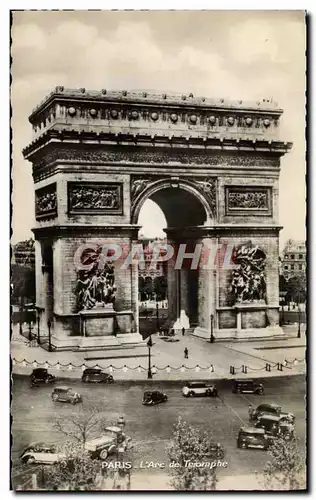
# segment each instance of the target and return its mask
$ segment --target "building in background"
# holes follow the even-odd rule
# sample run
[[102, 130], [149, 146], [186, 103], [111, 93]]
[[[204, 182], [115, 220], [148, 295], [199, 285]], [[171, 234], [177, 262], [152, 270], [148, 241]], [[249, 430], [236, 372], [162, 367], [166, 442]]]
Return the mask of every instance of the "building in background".
[[305, 274], [306, 270], [306, 246], [305, 241], [297, 240], [288, 240], [283, 250], [281, 255], [281, 259], [280, 274], [283, 275], [286, 280], [293, 277], [301, 274]]
[[16, 245], [12, 245], [12, 256], [11, 263], [21, 266], [29, 267], [35, 270], [35, 241], [31, 238], [28, 240], [22, 241], [17, 243]]
[[166, 300], [167, 296], [167, 262], [163, 259], [161, 254], [161, 252], [157, 259], [153, 253], [155, 245], [164, 245], [167, 243], [166, 239], [158, 238], [152, 240], [144, 238], [141, 241], [143, 247], [144, 261], [139, 263], [138, 269], [139, 283], [139, 301], [143, 302], [147, 300], [155, 300], [159, 301]]

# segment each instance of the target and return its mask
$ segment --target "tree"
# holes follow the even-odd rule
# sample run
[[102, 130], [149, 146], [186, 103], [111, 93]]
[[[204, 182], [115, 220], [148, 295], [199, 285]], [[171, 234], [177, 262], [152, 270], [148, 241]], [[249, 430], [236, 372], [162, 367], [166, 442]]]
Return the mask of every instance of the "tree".
[[[216, 467], [211, 467], [212, 462], [217, 462], [216, 453], [211, 451], [212, 444], [208, 433], [195, 428], [184, 421], [180, 416], [174, 427], [173, 435], [167, 451], [170, 462], [169, 472], [172, 477], [171, 483], [176, 490], [192, 490], [215, 490], [217, 481], [216, 476]], [[209, 466], [190, 466], [190, 464], [209, 464]], [[177, 464], [173, 468], [172, 464]]]
[[153, 283], [153, 290], [156, 296], [156, 300], [158, 301], [165, 300], [166, 298], [166, 293], [167, 285], [166, 281], [165, 276], [158, 276], [154, 278]]
[[291, 296], [292, 300], [298, 303], [304, 301], [305, 301], [306, 295], [306, 276], [305, 272], [300, 274], [292, 277], [288, 280], [287, 286], [287, 290]]
[[84, 446], [85, 443], [92, 433], [102, 430], [106, 425], [106, 421], [98, 407], [93, 407], [88, 410], [88, 413], [84, 413], [77, 411], [66, 418], [58, 419], [55, 423], [56, 429], [64, 435], [74, 440], [79, 444]]
[[265, 489], [273, 490], [272, 489], [296, 490], [305, 488], [306, 461], [301, 452], [299, 445], [299, 440], [295, 435], [293, 439], [286, 439], [282, 437], [277, 438], [269, 448], [268, 452], [271, 458], [267, 463], [263, 472], [263, 480]]
[[88, 490], [97, 490], [96, 484], [97, 478], [100, 473], [101, 467], [101, 463], [97, 460], [91, 459], [89, 453], [85, 451], [83, 443], [73, 442], [67, 441], [58, 451], [63, 457], [62, 459], [51, 466], [46, 470], [45, 477], [45, 488], [51, 490], [69, 490], [73, 491]]

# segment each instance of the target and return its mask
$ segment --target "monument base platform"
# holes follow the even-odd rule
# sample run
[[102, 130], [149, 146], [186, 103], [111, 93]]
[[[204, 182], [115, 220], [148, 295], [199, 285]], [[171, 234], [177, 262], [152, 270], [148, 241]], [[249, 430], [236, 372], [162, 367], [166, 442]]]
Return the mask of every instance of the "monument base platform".
[[[244, 329], [240, 330], [236, 329], [215, 329], [213, 333], [214, 337], [214, 341], [242, 341], [263, 340], [280, 339], [285, 338], [286, 334], [285, 333], [280, 326], [274, 326], [270, 327], [253, 329]], [[208, 329], [200, 327], [196, 327], [191, 334], [198, 337], [206, 339], [210, 339], [210, 332]]]
[[52, 343], [55, 350], [63, 350], [67, 349], [72, 350], [114, 350], [112, 349], [123, 351], [121, 355], [124, 355], [124, 349], [128, 349], [129, 351], [134, 348], [143, 347], [147, 350], [147, 345], [140, 334], [134, 333], [129, 334], [119, 334], [115, 336], [100, 336], [90, 337], [76, 336], [60, 337], [52, 336]]

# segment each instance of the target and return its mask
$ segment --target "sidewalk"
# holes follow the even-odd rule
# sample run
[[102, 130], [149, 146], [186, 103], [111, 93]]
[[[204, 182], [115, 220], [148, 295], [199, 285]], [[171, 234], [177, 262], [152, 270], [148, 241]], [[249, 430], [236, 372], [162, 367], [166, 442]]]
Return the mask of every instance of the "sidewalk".
[[[223, 476], [218, 472], [217, 477], [218, 481], [216, 487], [216, 491], [269, 491], [264, 489], [262, 476], [254, 474], [245, 475]], [[171, 477], [167, 473], [157, 472], [157, 473], [146, 471], [143, 473], [132, 473], [131, 478], [131, 491], [141, 491], [145, 490], [162, 491], [175, 491], [170, 484]], [[271, 484], [271, 490], [280, 490], [277, 484]]]
[[[185, 380], [190, 379], [201, 380], [242, 377], [260, 378], [272, 376], [292, 375], [305, 373], [305, 351], [306, 337], [303, 331], [300, 339], [296, 338], [296, 328], [287, 327], [288, 339], [250, 342], [224, 342], [211, 344], [206, 340], [188, 335], [176, 337], [180, 340], [172, 343], [166, 342], [157, 335], [151, 335], [154, 344], [151, 350], [151, 365], [153, 369], [155, 380]], [[11, 354], [13, 365], [13, 373], [24, 375], [29, 375], [33, 369], [40, 366], [47, 368], [54, 374], [60, 377], [73, 378], [80, 378], [83, 370], [87, 367], [93, 367], [97, 366], [111, 372], [116, 380], [147, 380], [148, 357], [131, 357], [111, 359], [109, 351], [68, 351], [48, 352], [35, 344], [31, 346], [29, 342], [18, 333], [18, 326], [13, 331], [11, 343]], [[281, 370], [277, 370], [277, 363], [284, 363], [285, 359], [289, 362]], [[183, 358], [185, 346], [188, 350], [188, 359]], [[266, 363], [271, 363], [271, 371], [266, 371]], [[235, 369], [234, 376], [229, 372], [232, 365]], [[242, 366], [247, 366], [247, 373], [243, 373]]]

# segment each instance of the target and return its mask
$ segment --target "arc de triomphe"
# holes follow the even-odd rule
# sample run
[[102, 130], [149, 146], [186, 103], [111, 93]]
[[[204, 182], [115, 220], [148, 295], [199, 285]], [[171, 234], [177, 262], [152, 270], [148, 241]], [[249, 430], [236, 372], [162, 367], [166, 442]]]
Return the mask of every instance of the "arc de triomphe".
[[182, 243], [192, 255], [197, 248], [233, 248], [233, 254], [227, 265], [220, 259], [221, 249], [213, 266], [183, 266], [174, 270], [174, 260], [168, 260], [169, 325], [181, 325], [181, 316], [189, 320], [192, 333], [209, 339], [212, 321], [215, 339], [242, 339], [271, 337], [282, 333], [279, 324], [279, 249], [278, 188], [281, 157], [290, 150], [291, 144], [279, 140], [279, 121], [282, 114], [276, 103], [265, 100], [253, 103], [197, 98], [190, 95], [74, 90], [57, 87], [33, 112], [29, 119], [35, 133], [31, 143], [22, 153], [32, 163], [35, 190], [36, 288], [37, 307], [41, 310], [40, 329], [47, 333], [47, 321], [51, 322], [53, 344], [57, 347], [137, 346], [141, 340], [138, 330], [138, 263], [122, 266], [122, 259], [100, 265], [104, 241], [119, 246], [126, 255], [137, 240], [139, 211], [149, 197], [161, 207], [167, 220], [166, 234], [169, 241], [177, 250]]

